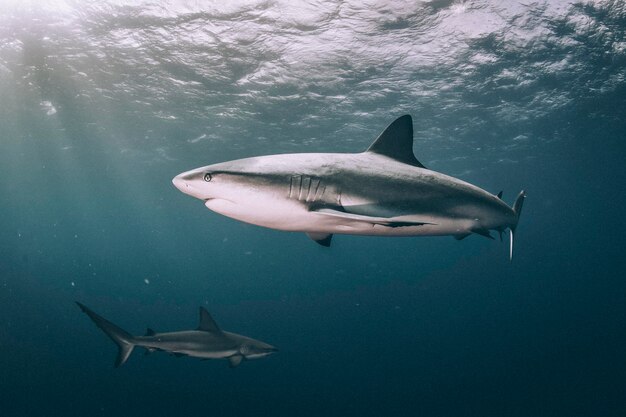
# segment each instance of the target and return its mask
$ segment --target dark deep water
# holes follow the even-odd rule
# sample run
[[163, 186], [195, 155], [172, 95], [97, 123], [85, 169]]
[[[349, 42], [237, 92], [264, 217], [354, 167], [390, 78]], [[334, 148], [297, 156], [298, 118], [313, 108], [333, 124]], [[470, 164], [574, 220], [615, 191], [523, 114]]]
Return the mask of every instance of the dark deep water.
[[[530, 416], [626, 416], [626, 223], [623, 219], [626, 149], [626, 5], [622, 0], [509, 2], [481, 1], [366, 2], [290, 1], [208, 2], [87, 1], [0, 2], [0, 415], [5, 416]], [[514, 262], [509, 264], [506, 244], [473, 236], [459, 243], [451, 238], [385, 238], [336, 236], [330, 249], [319, 247], [304, 236], [250, 226], [219, 216], [174, 188], [170, 178], [183, 171], [211, 163], [254, 155], [291, 152], [355, 152], [363, 150], [388, 123], [405, 112], [414, 115], [415, 153], [425, 165], [496, 192], [503, 188], [508, 203], [522, 187], [528, 194], [517, 236]], [[113, 369], [116, 347], [75, 306], [77, 299], [132, 333], [142, 334], [147, 325], [160, 332], [197, 327], [197, 307], [204, 304], [223, 328], [264, 340], [282, 349], [275, 355], [230, 369], [224, 362], [135, 353], [123, 368]]]

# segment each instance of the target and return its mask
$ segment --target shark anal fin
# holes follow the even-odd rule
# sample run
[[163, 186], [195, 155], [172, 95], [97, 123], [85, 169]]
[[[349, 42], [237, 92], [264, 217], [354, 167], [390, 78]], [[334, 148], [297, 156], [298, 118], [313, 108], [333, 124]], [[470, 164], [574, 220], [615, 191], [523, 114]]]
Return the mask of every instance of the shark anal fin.
[[241, 355], [233, 355], [228, 358], [229, 362], [229, 366], [230, 368], [234, 368], [240, 365], [243, 359], [243, 356]]
[[220, 333], [221, 331], [217, 324], [208, 312], [204, 307], [199, 307], [199, 314], [200, 316], [198, 330], [212, 332]]
[[470, 235], [472, 233], [463, 233], [465, 234], [460, 234], [454, 235], [454, 238], [459, 241], [464, 239]]
[[471, 230], [473, 233], [478, 234], [485, 237], [493, 240], [494, 239], [489, 230], [488, 229], [480, 228], [476, 228]]
[[310, 238], [320, 245], [325, 247], [329, 247], [331, 246], [331, 242], [333, 235], [328, 233], [324, 233], [308, 232], [307, 235]]

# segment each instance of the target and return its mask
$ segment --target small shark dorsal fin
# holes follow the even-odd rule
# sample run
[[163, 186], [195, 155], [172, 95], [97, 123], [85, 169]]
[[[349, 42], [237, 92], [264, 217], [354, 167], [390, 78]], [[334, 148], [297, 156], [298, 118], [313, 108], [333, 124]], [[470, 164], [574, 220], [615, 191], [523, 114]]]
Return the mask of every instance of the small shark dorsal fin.
[[413, 152], [413, 132], [412, 119], [410, 115], [405, 115], [398, 118], [387, 127], [377, 138], [374, 142], [366, 151], [371, 152], [389, 157], [400, 162], [416, 166], [422, 168], [426, 168], [416, 158]]
[[210, 332], [214, 332], [219, 333], [221, 331], [216, 323], [208, 312], [204, 307], [200, 307], [199, 312], [200, 310], [200, 320], [198, 330]]
[[147, 328], [145, 335], [146, 336], [154, 336], [156, 333], [153, 329], [149, 328]]

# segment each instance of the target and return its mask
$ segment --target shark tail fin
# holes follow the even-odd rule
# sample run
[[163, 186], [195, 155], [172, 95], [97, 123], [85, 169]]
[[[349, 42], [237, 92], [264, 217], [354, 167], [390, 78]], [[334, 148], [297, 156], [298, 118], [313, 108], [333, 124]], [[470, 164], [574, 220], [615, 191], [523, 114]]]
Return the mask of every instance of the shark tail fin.
[[515, 214], [515, 223], [510, 226], [510, 260], [512, 261], [515, 230], [516, 230], [518, 224], [526, 194], [523, 189], [518, 195], [513, 205], [512, 209]]
[[100, 316], [81, 303], [76, 302], [83, 312], [87, 314], [94, 323], [110, 338], [118, 345], [118, 355], [115, 362], [115, 367], [118, 367], [125, 363], [135, 347], [134, 341], [134, 337], [130, 334], [114, 324]]

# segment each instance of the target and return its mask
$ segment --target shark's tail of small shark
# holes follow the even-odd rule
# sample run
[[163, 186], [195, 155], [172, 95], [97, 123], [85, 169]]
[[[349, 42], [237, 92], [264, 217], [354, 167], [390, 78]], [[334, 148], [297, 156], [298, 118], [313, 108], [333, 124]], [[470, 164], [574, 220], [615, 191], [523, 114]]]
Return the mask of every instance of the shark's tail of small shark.
[[133, 336], [119, 327], [95, 313], [84, 305], [78, 302], [76, 302], [83, 312], [87, 314], [94, 323], [108, 336], [118, 345], [119, 351], [115, 363], [115, 367], [118, 367], [125, 363], [132, 352], [135, 345], [133, 342]]
[[513, 252], [514, 236], [517, 225], [518, 224], [526, 194], [523, 189], [518, 195], [513, 205], [512, 209], [516, 217], [514, 225], [510, 226], [509, 231], [510, 229], [510, 260], [512, 260]]

